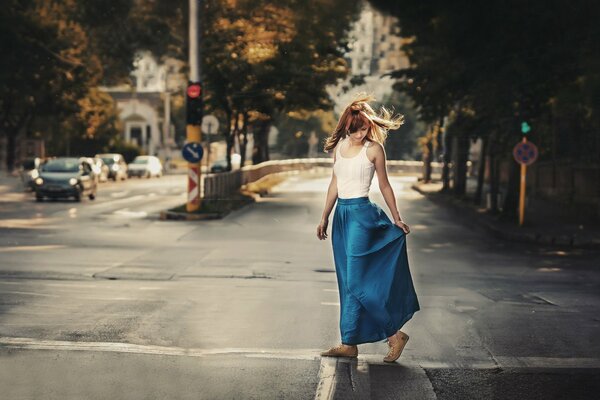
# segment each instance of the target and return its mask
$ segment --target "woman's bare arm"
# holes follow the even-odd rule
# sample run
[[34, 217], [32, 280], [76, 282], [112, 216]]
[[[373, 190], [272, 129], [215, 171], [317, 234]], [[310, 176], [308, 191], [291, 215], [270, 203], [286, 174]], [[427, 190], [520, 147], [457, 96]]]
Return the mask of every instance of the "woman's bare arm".
[[[335, 174], [332, 169], [332, 175], [330, 183], [328, 188], [325, 205], [320, 223], [317, 229], [317, 234], [318, 238], [322, 240], [327, 238], [327, 228], [330, 214], [334, 206], [338, 196], [337, 185], [337, 179]], [[336, 152], [334, 148], [334, 162], [335, 164], [336, 155], [335, 157]]]
[[387, 175], [385, 150], [381, 144], [374, 142], [368, 149], [368, 156], [373, 156], [372, 162], [375, 164], [375, 168], [377, 175], [380, 190], [391, 213], [395, 224], [402, 221], [402, 218], [398, 210], [394, 192]]

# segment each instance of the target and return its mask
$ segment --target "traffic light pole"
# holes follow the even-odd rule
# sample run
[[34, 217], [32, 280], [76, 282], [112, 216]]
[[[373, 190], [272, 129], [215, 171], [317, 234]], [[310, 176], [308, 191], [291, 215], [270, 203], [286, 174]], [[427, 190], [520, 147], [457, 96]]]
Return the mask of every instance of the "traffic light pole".
[[[202, 87], [200, 81], [201, 74], [200, 67], [199, 35], [200, 31], [199, 26], [199, 12], [201, 4], [201, 0], [189, 0], [189, 69], [190, 67], [188, 87], [186, 93], [186, 139], [187, 143], [201, 143], [202, 99]], [[201, 169], [201, 160], [191, 162], [188, 161], [188, 197], [186, 207], [187, 212], [192, 212], [198, 210], [201, 205], [200, 186], [202, 182]]]

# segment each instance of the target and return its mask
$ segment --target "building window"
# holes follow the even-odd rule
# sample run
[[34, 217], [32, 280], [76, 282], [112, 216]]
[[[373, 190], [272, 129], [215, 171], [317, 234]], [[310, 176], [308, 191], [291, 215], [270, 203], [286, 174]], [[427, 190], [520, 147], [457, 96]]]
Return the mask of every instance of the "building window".
[[386, 35], [384, 34], [381, 35], [381, 40], [382, 42], [386, 40]]

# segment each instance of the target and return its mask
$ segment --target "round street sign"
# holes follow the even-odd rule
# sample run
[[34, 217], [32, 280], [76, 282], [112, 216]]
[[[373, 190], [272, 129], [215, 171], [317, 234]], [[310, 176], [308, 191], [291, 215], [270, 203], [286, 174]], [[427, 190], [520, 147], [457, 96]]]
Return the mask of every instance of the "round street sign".
[[519, 142], [513, 149], [513, 155], [515, 159], [519, 164], [528, 165], [532, 164], [537, 158], [538, 154], [538, 150], [536, 146], [531, 142], [527, 141], [528, 142]]
[[196, 83], [192, 83], [194, 84], [190, 84], [187, 89], [187, 95], [191, 98], [196, 98], [200, 96], [201, 90], [200, 84]]
[[190, 142], [185, 144], [182, 150], [182, 155], [184, 159], [190, 163], [198, 163], [202, 159], [203, 155], [203, 149], [200, 143], [196, 142]]
[[207, 115], [203, 117], [201, 126], [202, 132], [208, 135], [217, 133], [218, 128], [219, 126], [219, 122], [217, 118], [213, 115]]

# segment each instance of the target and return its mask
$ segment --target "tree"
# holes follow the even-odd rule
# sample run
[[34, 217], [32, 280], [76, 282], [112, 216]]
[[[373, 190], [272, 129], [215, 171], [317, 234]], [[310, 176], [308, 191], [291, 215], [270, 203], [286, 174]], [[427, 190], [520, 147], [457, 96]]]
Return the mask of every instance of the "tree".
[[[600, 34], [597, 22], [600, 9], [591, 2], [577, 3], [561, 0], [531, 2], [495, 0], [483, 2], [455, 1], [371, 0], [374, 5], [398, 17], [403, 36], [410, 39], [405, 47], [412, 66], [394, 74], [400, 81], [396, 87], [410, 95], [416, 102], [422, 120], [432, 123], [454, 113], [456, 117], [450, 121], [445, 137], [455, 137], [460, 163], [467, 137], [484, 139], [491, 169], [493, 202], [499, 187], [497, 166], [501, 160], [511, 159], [510, 151], [520, 138], [519, 123], [525, 119], [536, 127], [535, 139], [540, 145], [540, 159], [562, 157], [570, 159], [596, 160], [600, 147], [597, 131], [600, 119], [592, 98], [598, 94], [600, 55], [595, 44]], [[511, 160], [513, 167], [506, 193], [503, 213], [516, 217], [517, 169]], [[459, 172], [457, 196], [462, 194], [463, 168]], [[476, 195], [481, 198], [481, 186]], [[561, 142], [566, 146], [557, 146]]]

